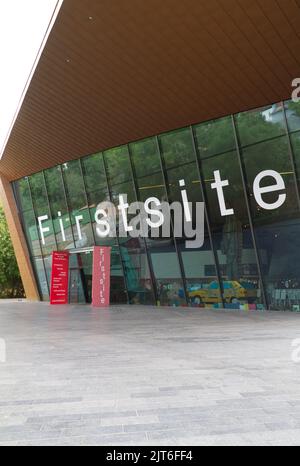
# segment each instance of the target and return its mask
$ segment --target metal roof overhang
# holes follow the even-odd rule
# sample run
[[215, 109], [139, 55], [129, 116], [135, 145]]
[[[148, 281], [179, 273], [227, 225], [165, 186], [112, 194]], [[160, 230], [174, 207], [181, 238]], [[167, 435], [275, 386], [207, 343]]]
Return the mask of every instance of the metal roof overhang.
[[13, 128], [0, 164], [0, 172], [10, 180], [16, 179], [69, 160], [138, 139], [195, 123], [290, 98], [292, 80], [300, 75], [300, 0], [69, 0], [65, 0], [45, 47]]

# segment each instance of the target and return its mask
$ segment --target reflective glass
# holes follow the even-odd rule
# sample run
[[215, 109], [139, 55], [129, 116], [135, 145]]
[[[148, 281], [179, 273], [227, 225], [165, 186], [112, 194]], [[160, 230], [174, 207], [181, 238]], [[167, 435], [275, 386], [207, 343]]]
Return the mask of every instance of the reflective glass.
[[61, 168], [62, 167], [59, 166], [52, 168], [45, 171], [46, 188], [47, 188], [48, 195], [53, 222], [57, 245], [58, 250], [70, 249], [75, 247], [71, 223], [71, 219], [69, 214], [63, 183]]
[[246, 146], [265, 140], [280, 136], [286, 133], [286, 127], [282, 103], [278, 103], [278, 104], [238, 114], [235, 118], [237, 126], [240, 141], [242, 146]]
[[287, 101], [285, 104], [286, 114], [287, 118], [288, 126], [290, 132], [299, 131], [300, 129], [300, 102]]
[[[268, 301], [271, 309], [291, 309], [300, 304], [300, 290], [298, 261], [294, 259], [300, 255], [300, 231], [299, 216], [293, 170], [290, 159], [287, 137], [283, 137], [275, 140], [262, 143], [248, 148], [243, 151], [243, 155], [247, 178], [256, 238], [263, 274]], [[262, 201], [269, 204], [275, 203], [281, 195], [285, 196], [285, 201], [277, 208], [270, 210], [261, 207], [257, 201], [253, 188], [254, 179], [260, 172], [269, 169], [275, 170], [284, 182], [284, 189], [262, 194]], [[273, 177], [266, 176], [261, 182], [262, 187], [273, 186], [276, 182]]]
[[62, 168], [66, 191], [71, 220], [76, 247], [79, 248], [94, 245], [94, 239], [89, 208], [87, 202], [83, 177], [79, 161], [74, 161], [63, 164]]
[[[262, 304], [261, 285], [258, 274], [255, 251], [251, 234], [248, 215], [237, 152], [231, 152], [204, 160], [202, 164], [206, 193], [208, 204], [208, 209], [215, 250], [217, 251], [220, 273], [222, 277], [223, 297], [227, 307], [237, 309], [251, 308], [255, 309]], [[217, 177], [215, 173], [217, 166], [221, 181], [225, 183], [221, 194], [213, 187]], [[209, 293], [217, 284], [211, 283]], [[226, 203], [221, 210], [222, 199]]]
[[109, 181], [113, 185], [126, 182], [132, 179], [131, 172], [130, 161], [127, 146], [122, 146], [104, 152], [104, 156], [107, 173]]
[[196, 137], [196, 141], [199, 152], [201, 158], [205, 158], [235, 149], [235, 141], [233, 127], [231, 117], [226, 117], [220, 119], [207, 122], [194, 126], [194, 132]]
[[43, 257], [36, 257], [32, 259], [32, 261], [38, 282], [41, 296], [44, 301], [48, 301], [49, 299], [49, 291], [47, 279], [44, 267]]
[[160, 144], [162, 153], [166, 168], [177, 167], [181, 165], [195, 160], [195, 155], [193, 147], [191, 131], [189, 128], [185, 128], [165, 134], [159, 137]]

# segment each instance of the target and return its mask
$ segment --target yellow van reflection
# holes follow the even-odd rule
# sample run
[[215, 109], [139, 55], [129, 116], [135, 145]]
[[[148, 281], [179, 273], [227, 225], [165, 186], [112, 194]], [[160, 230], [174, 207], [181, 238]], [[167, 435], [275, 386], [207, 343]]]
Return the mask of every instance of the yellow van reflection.
[[[231, 303], [235, 300], [245, 300], [257, 298], [257, 290], [253, 287], [246, 288], [237, 281], [226, 281], [223, 283], [224, 293], [224, 298], [227, 303]], [[192, 300], [194, 304], [198, 304], [207, 303], [214, 304], [220, 302], [220, 289], [219, 285], [217, 281], [214, 281], [204, 288], [193, 289], [191, 288], [189, 292], [189, 296]]]

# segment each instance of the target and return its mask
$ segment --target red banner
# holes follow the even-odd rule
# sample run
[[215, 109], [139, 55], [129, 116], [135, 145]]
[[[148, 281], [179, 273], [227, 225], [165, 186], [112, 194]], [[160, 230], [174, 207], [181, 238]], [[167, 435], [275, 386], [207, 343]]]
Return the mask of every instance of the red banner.
[[69, 272], [69, 252], [65, 251], [61, 252], [52, 252], [52, 265], [51, 282], [50, 303], [53, 305], [60, 305], [68, 303], [68, 294]]
[[110, 303], [110, 273], [111, 251], [111, 247], [101, 247], [97, 246], [94, 248], [93, 263], [93, 271], [92, 294], [92, 305], [95, 307], [108, 307]]

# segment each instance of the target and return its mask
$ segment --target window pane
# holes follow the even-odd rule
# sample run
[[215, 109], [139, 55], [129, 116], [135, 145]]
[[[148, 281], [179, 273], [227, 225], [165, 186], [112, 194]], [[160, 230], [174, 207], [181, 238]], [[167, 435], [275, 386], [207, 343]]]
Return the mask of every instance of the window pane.
[[185, 188], [187, 192], [188, 200], [190, 202], [201, 202], [202, 200], [199, 177], [196, 163], [193, 162], [188, 164], [181, 167], [172, 168], [167, 171], [167, 175], [169, 188], [170, 198], [170, 202], [176, 201], [182, 203], [182, 198], [181, 191], [182, 189], [179, 184], [180, 179], [185, 181]]
[[95, 240], [95, 244], [104, 246], [107, 245], [115, 245], [115, 239], [106, 238], [104, 239], [98, 235], [99, 228], [95, 220], [95, 214], [98, 208], [106, 210], [106, 203], [110, 200], [104, 166], [103, 157], [101, 153], [99, 153], [82, 159], [83, 171], [87, 194], [89, 208], [90, 210], [91, 219], [94, 231]]
[[[58, 250], [74, 248], [74, 244], [71, 221], [68, 211], [68, 207], [66, 203], [61, 171], [61, 167], [59, 166], [45, 171], [45, 177], [47, 190], [56, 238]], [[60, 221], [62, 221], [62, 229], [61, 226]]]
[[28, 211], [22, 214], [22, 216], [24, 229], [31, 256], [39, 256], [42, 254], [40, 245], [38, 229], [37, 227], [35, 215], [33, 211]]
[[298, 183], [298, 187], [300, 187], [300, 132], [297, 132], [290, 135], [294, 156], [296, 168], [296, 172]]
[[243, 146], [249, 145], [285, 134], [286, 130], [282, 103], [278, 103], [270, 107], [266, 107], [242, 113], [235, 116], [241, 144]]
[[122, 146], [117, 148], [109, 150], [104, 152], [105, 163], [109, 180], [112, 185], [128, 181], [132, 179], [130, 163], [127, 146]]
[[288, 123], [289, 131], [296, 131], [300, 130], [300, 102], [296, 103], [297, 102], [295, 102], [289, 101], [285, 102], [286, 114]]
[[144, 240], [140, 238], [131, 238], [127, 240], [123, 238], [120, 238], [120, 248], [126, 275], [126, 281], [130, 304], [144, 304], [153, 305], [155, 304], [155, 300], [149, 268], [148, 259], [144, 247]]
[[159, 302], [158, 304], [164, 306], [171, 306], [176, 307], [181, 306], [185, 306], [186, 302], [184, 298], [183, 285], [179, 266], [178, 257], [171, 242], [169, 243], [171, 244], [163, 246], [156, 252], [152, 251], [151, 255], [154, 272], [156, 280]]
[[48, 301], [49, 299], [49, 292], [47, 280], [44, 267], [43, 258], [41, 257], [35, 257], [37, 258], [33, 258], [33, 265], [36, 275], [41, 296], [43, 300]]
[[161, 148], [162, 153], [165, 163], [166, 167], [172, 167], [184, 164], [195, 160], [195, 156], [191, 134], [190, 128], [186, 128], [180, 130], [174, 131], [163, 135], [159, 137]]
[[[257, 262], [250, 229], [249, 222], [237, 153], [232, 152], [204, 160], [202, 164], [210, 219], [215, 250], [217, 251], [218, 259], [224, 292], [223, 296], [227, 308], [242, 309], [251, 307], [255, 308], [262, 304], [261, 295], [261, 285], [259, 280]], [[233, 209], [235, 215], [222, 215], [218, 193], [212, 186], [215, 180], [215, 173], [217, 166], [222, 180], [230, 183], [223, 188], [226, 210]], [[207, 291], [208, 295], [212, 294], [218, 283], [211, 282]], [[206, 273], [210, 273], [208, 266]]]
[[124, 278], [123, 269], [120, 256], [119, 251], [117, 247], [113, 247], [111, 253], [111, 280], [110, 299], [111, 303], [116, 304], [124, 304], [128, 303], [126, 288]]
[[[62, 167], [67, 195], [68, 204], [71, 210], [71, 219], [76, 246], [77, 248], [94, 245], [94, 241], [93, 232], [91, 224], [90, 214], [85, 193], [83, 179], [80, 167], [79, 161], [73, 161], [62, 165]], [[77, 217], [77, 223], [75, 222]]]
[[[275, 140], [259, 144], [244, 150], [243, 154], [249, 189], [257, 244], [261, 262], [268, 300], [271, 309], [291, 309], [296, 305], [300, 305], [299, 263], [294, 259], [300, 255], [300, 233], [299, 214], [296, 199], [296, 187], [294, 183], [293, 170], [290, 162], [287, 138], [283, 137]], [[259, 206], [254, 197], [253, 182], [258, 173], [268, 169], [276, 170], [282, 177], [285, 184], [285, 190], [262, 194], [265, 203], [272, 203], [278, 200], [279, 195], [285, 193], [286, 199], [283, 205], [273, 210], [267, 210]], [[261, 182], [261, 186], [269, 186], [274, 184], [274, 179], [267, 177]]]
[[155, 197], [161, 200], [166, 200], [166, 192], [163, 177], [161, 172], [159, 172], [149, 176], [144, 176], [136, 180], [138, 188], [139, 196], [139, 200], [144, 202], [151, 197]]
[[157, 149], [157, 144], [155, 138], [148, 138], [148, 139], [130, 144], [130, 148], [131, 152], [136, 175], [139, 178], [154, 173], [161, 172], [161, 165], [159, 153]]
[[28, 179], [27, 177], [25, 178], [20, 180], [16, 182], [15, 183], [16, 192], [17, 196], [19, 209], [22, 211], [32, 210], [33, 206], [32, 205], [29, 186]]
[[44, 220], [42, 223], [42, 228], [49, 229], [42, 234], [40, 227], [38, 230], [40, 237], [43, 254], [47, 254], [52, 251], [56, 249], [56, 244], [54, 232], [54, 227], [48, 203], [45, 183], [43, 173], [38, 173], [28, 178], [31, 190], [35, 214], [38, 222], [38, 217], [47, 216], [49, 220]]
[[87, 192], [91, 193], [98, 188], [106, 185], [106, 178], [103, 160], [102, 154], [99, 153], [82, 159], [82, 165], [85, 181], [86, 188]]
[[231, 117], [227, 117], [207, 122], [195, 126], [194, 129], [196, 137], [196, 140], [201, 158], [205, 158], [208, 157], [235, 149], [235, 141]]

